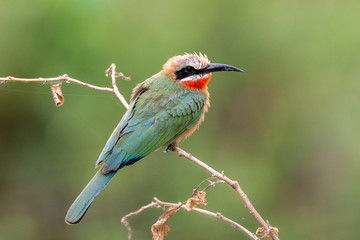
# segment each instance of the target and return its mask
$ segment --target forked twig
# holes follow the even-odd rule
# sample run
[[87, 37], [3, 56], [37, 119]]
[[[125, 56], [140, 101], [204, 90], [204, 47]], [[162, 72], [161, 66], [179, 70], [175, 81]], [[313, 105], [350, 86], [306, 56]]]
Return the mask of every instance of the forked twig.
[[141, 213], [147, 209], [152, 208], [158, 208], [162, 207], [157, 203], [155, 202], [151, 202], [151, 203], [145, 206], [143, 206], [139, 209], [136, 211], [129, 213], [123, 217], [122, 216], [121, 222], [127, 227], [128, 231], [128, 239], [132, 239], [132, 229], [128, 221], [128, 219], [129, 217], [137, 215]]
[[1, 77], [0, 79], [0, 83], [15, 82], [23, 82], [27, 83], [34, 82], [41, 82], [45, 84], [45, 83], [54, 82], [60, 82], [73, 83], [86, 87], [96, 90], [101, 91], [107, 92], [114, 93], [114, 90], [112, 88], [104, 87], [100, 87], [86, 83], [76, 79], [70, 77], [66, 74], [65, 74], [58, 77], [50, 78], [18, 78], [10, 76], [6, 77]]
[[273, 240], [279, 240], [277, 233], [274, 229], [269, 223], [264, 220], [254, 207], [250, 201], [247, 196], [241, 188], [237, 181], [232, 180], [226, 176], [225, 176], [224, 172], [220, 173], [206, 164], [185, 151], [179, 147], [175, 146], [173, 147], [180, 157], [184, 157], [190, 160], [207, 171], [212, 174], [212, 176], [222, 180], [233, 188], [238, 194], [244, 202], [246, 207], [255, 218], [261, 225], [262, 227]]
[[126, 109], [130, 108], [129, 107], [129, 105], [123, 96], [120, 92], [116, 84], [116, 77], [120, 77], [125, 80], [130, 80], [130, 77], [125, 77], [124, 74], [116, 72], [116, 65], [113, 63], [106, 71], [106, 76], [107, 76], [111, 75], [112, 80], [112, 84], [114, 93], [119, 99]]
[[[99, 91], [108, 92], [115, 94], [119, 99], [126, 109], [128, 108], [128, 104], [124, 97], [120, 93], [117, 87], [116, 82], [116, 77], [119, 77], [125, 80], [130, 80], [130, 77], [125, 77], [123, 73], [118, 73], [115, 71], [116, 67], [113, 63], [106, 71], [106, 77], [111, 75], [113, 88], [104, 87], [100, 87], [86, 83], [76, 79], [70, 77], [66, 74], [62, 75], [58, 77], [50, 78], [19, 78], [10, 76], [6, 77], [0, 77], [0, 84], [4, 84], [8, 82], [23, 82], [27, 83], [34, 82], [51, 83], [55, 84], [64, 82], [69, 83], [73, 83], [89, 88]], [[57, 93], [53, 88], [52, 91], [55, 103], [57, 106], [61, 106], [64, 101], [61, 91], [61, 83], [57, 87]], [[63, 102], [59, 102], [59, 97], [62, 101]], [[61, 95], [59, 96], [59, 90]]]
[[238, 223], [226, 217], [220, 213], [219, 212], [215, 213], [207, 210], [195, 207], [191, 208], [190, 210], [186, 207], [184, 203], [174, 203], [164, 202], [154, 197], [154, 201], [148, 204], [133, 212], [129, 213], [122, 218], [122, 222], [128, 229], [128, 239], [131, 240], [132, 238], [132, 229], [128, 221], [128, 218], [139, 214], [150, 208], [166, 208], [164, 207], [175, 209], [181, 208], [189, 211], [193, 211], [207, 215], [221, 220], [228, 223], [237, 229], [241, 230], [242, 231], [254, 240], [259, 240], [259, 238], [253, 233]]

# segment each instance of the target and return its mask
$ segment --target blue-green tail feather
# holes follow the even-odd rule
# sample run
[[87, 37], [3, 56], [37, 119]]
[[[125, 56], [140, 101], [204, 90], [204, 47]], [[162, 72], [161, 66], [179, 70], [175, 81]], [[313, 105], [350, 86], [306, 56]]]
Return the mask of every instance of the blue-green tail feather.
[[114, 176], [117, 172], [111, 172], [104, 174], [101, 167], [99, 170], [83, 190], [73, 203], [69, 209], [65, 218], [65, 222], [69, 224], [75, 224], [81, 221], [82, 218], [90, 206], [94, 199], [107, 184]]

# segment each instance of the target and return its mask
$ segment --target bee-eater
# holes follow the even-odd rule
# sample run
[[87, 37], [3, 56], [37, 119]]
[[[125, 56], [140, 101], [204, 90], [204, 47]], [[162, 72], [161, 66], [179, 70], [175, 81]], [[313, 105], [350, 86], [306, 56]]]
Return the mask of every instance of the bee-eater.
[[200, 54], [187, 54], [171, 57], [164, 65], [161, 71], [136, 86], [133, 91], [128, 109], [108, 140], [96, 163], [96, 167], [104, 162], [100, 169], [83, 190], [68, 210], [65, 220], [67, 224], [76, 224], [81, 220], [94, 199], [119, 170], [125, 166], [133, 164], [144, 157], [160, 148], [170, 146], [190, 136], [199, 126], [203, 121], [210, 104], [207, 85], [214, 71], [233, 71], [242, 72], [242, 70], [226, 64], [210, 63], [206, 55]]

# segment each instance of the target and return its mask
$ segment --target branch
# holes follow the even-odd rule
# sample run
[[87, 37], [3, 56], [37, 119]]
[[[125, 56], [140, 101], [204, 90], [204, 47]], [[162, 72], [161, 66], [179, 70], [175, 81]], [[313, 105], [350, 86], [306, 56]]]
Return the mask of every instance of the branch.
[[[195, 207], [191, 209], [191, 210], [210, 216], [217, 218], [224, 221], [228, 223], [237, 229], [241, 230], [242, 231], [248, 235], [250, 237], [255, 240], [259, 240], [259, 238], [253, 233], [248, 230], [244, 227], [238, 223], [224, 216], [220, 213], [219, 212], [215, 213], [207, 210]], [[161, 201], [156, 198], [153, 199], [161, 206], [170, 207], [176, 208], [174, 207], [180, 207], [189, 211], [183, 203], [179, 204], [170, 203]]]
[[10, 76], [4, 78], [0, 78], [0, 83], [15, 82], [27, 82], [25, 83], [34, 82], [40, 82], [44, 83], [53, 82], [65, 81], [67, 83], [73, 83], [99, 91], [103, 91], [107, 92], [114, 93], [114, 90], [112, 88], [104, 87], [100, 87], [86, 83], [70, 77], [66, 74], [53, 78], [18, 78]]
[[[76, 79], [70, 77], [66, 74], [62, 75], [58, 77], [50, 78], [18, 78], [10, 76], [6, 77], [0, 77], [0, 84], [4, 84], [8, 82], [23, 82], [27, 83], [34, 82], [42, 82], [43, 84], [48, 83], [56, 83], [60, 82], [73, 83], [89, 88], [99, 91], [108, 92], [115, 94], [126, 108], [128, 108], [128, 104], [124, 98], [120, 93], [116, 85], [115, 78], [120, 77], [125, 80], [130, 80], [130, 78], [124, 76], [124, 74], [115, 72], [115, 64], [112, 64], [106, 72], [107, 77], [111, 71], [112, 82], [113, 88], [104, 87], [100, 87], [86, 83]], [[64, 101], [60, 88], [62, 84], [58, 85], [56, 90], [52, 88], [53, 97], [57, 106], [61, 106]], [[61, 99], [60, 101], [57, 99]], [[51, 85], [54, 86], [56, 85]]]
[[[254, 240], [260, 240], [257, 236], [238, 223], [224, 216], [220, 212], [215, 213], [207, 210], [195, 207], [189, 209], [185, 203], [174, 203], [164, 202], [154, 197], [154, 201], [147, 205], [142, 207], [136, 211], [130, 213], [124, 216], [121, 220], [124, 225], [128, 228], [128, 239], [131, 240], [132, 238], [132, 230], [128, 220], [129, 217], [135, 216], [141, 213], [150, 208], [161, 208], [168, 207], [169, 209], [163, 214], [159, 218], [157, 222], [153, 225], [152, 230], [154, 236], [160, 235], [159, 232], [165, 231], [165, 235], [170, 229], [165, 225], [170, 218], [174, 214], [181, 208], [189, 211], [193, 211], [207, 215], [221, 220], [228, 223], [237, 229], [242, 231]], [[190, 197], [187, 202], [191, 201]], [[156, 228], [156, 230], [153, 229]], [[163, 238], [158, 238], [161, 239]]]
[[179, 147], [177, 146], [173, 146], [173, 149], [177, 152], [180, 157], [184, 157], [190, 160], [196, 164], [203, 168], [210, 173], [215, 177], [222, 180], [226, 183], [230, 185], [238, 194], [244, 202], [246, 207], [255, 218], [261, 225], [265, 232], [264, 237], [266, 237], [270, 240], [279, 240], [279, 237], [277, 235], [277, 229], [272, 227], [269, 223], [264, 220], [254, 207], [250, 201], [247, 196], [243, 191], [237, 181], [234, 181], [230, 179], [226, 176], [225, 177], [224, 172], [220, 173], [206, 164], [185, 151]]
[[151, 202], [151, 203], [145, 206], [143, 206], [139, 209], [136, 211], [132, 212], [128, 214], [123, 217], [122, 217], [121, 221], [128, 229], [128, 238], [129, 240], [132, 239], [132, 229], [128, 221], [128, 219], [129, 217], [137, 215], [141, 213], [147, 209], [152, 208], [158, 208], [162, 207], [157, 203], [155, 202]]
[[[215, 177], [210, 177], [204, 180], [194, 189], [193, 194], [197, 191], [198, 191], [201, 186], [206, 182], [210, 183], [209, 184], [209, 185], [205, 187], [202, 191], [204, 191], [211, 187], [216, 187], [214, 186], [218, 183], [225, 183], [224, 181], [219, 179]], [[210, 181], [213, 179], [217, 179], [217, 181], [213, 182], [214, 181]]]
[[117, 73], [116, 70], [116, 65], [113, 63], [106, 71], [106, 76], [109, 76], [111, 72], [112, 84], [113, 88], [113, 92], [119, 99], [126, 109], [130, 108], [129, 107], [129, 105], [123, 96], [118, 89], [117, 85], [116, 84], [116, 77], [120, 77], [125, 80], [130, 80], [130, 77], [125, 77], [123, 73]]

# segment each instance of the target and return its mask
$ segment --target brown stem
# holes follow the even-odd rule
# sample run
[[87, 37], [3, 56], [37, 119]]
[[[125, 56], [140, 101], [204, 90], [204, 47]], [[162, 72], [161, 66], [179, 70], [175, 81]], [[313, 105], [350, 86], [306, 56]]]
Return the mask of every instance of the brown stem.
[[[188, 210], [183, 203], [174, 203], [164, 202], [160, 200], [155, 197], [153, 202], [152, 202], [147, 205], [143, 206], [139, 209], [124, 216], [121, 220], [124, 225], [128, 228], [128, 239], [131, 240], [132, 236], [132, 229], [128, 221], [129, 216], [130, 217], [135, 216], [150, 208], [170, 207], [175, 208], [180, 208]], [[260, 240], [257, 236], [238, 223], [224, 216], [220, 213], [216, 213], [203, 209], [194, 207], [190, 211], [195, 211], [221, 220], [228, 223], [237, 229], [238, 229], [242, 231], [254, 240]]]
[[126, 80], [130, 80], [130, 78], [129, 77], [125, 77], [124, 74], [115, 72], [116, 68], [115, 64], [112, 64], [106, 72], [107, 76], [111, 75], [113, 88], [104, 87], [100, 87], [86, 83], [76, 79], [70, 77], [66, 74], [62, 75], [58, 77], [50, 78], [18, 78], [10, 76], [4, 78], [0, 78], [0, 85], [1, 83], [12, 82], [23, 82], [27, 83], [32, 82], [41, 82], [45, 84], [45, 83], [50, 82], [61, 82], [65, 81], [67, 83], [73, 83], [86, 87], [99, 91], [109, 92], [115, 94], [124, 106], [127, 109], [129, 105], [123, 96], [119, 91], [116, 84], [116, 77], [120, 77]]
[[10, 76], [4, 78], [0, 78], [0, 82], [4, 83], [9, 82], [43, 82], [44, 84], [48, 82], [53, 82], [64, 81], [68, 83], [73, 83], [86, 87], [96, 90], [101, 91], [113, 93], [115, 93], [113, 89], [112, 88], [104, 87], [100, 87], [89, 84], [70, 77], [66, 74], [63, 75], [58, 77], [52, 78], [18, 78]]
[[159, 204], [155, 202], [151, 202], [151, 203], [145, 206], [143, 206], [139, 209], [136, 211], [132, 212], [128, 214], [123, 217], [122, 217], [121, 221], [128, 229], [128, 239], [131, 240], [132, 238], [132, 229], [128, 221], [128, 218], [132, 216], [138, 215], [139, 214], [147, 209], [155, 207], [155, 208], [159, 208], [160, 206]]
[[268, 224], [266, 222], [257, 211], [254, 207], [250, 201], [247, 196], [241, 188], [237, 181], [234, 181], [229, 178], [222, 173], [220, 173], [206, 164], [185, 151], [177, 146], [173, 146], [174, 150], [177, 152], [180, 157], [184, 157], [190, 160], [196, 164], [203, 168], [214, 176], [222, 180], [231, 186], [238, 194], [244, 202], [246, 207], [255, 218], [265, 230], [269, 233], [273, 240], [279, 240], [278, 236], [272, 231], [272, 227]]
[[112, 84], [114, 93], [118, 98], [127, 110], [129, 107], [129, 105], [123, 96], [120, 92], [116, 84], [116, 77], [119, 76], [126, 80], [130, 80], [130, 78], [126, 78], [122, 73], [116, 73], [116, 65], [113, 63], [106, 72], [107, 77], [111, 71]]

